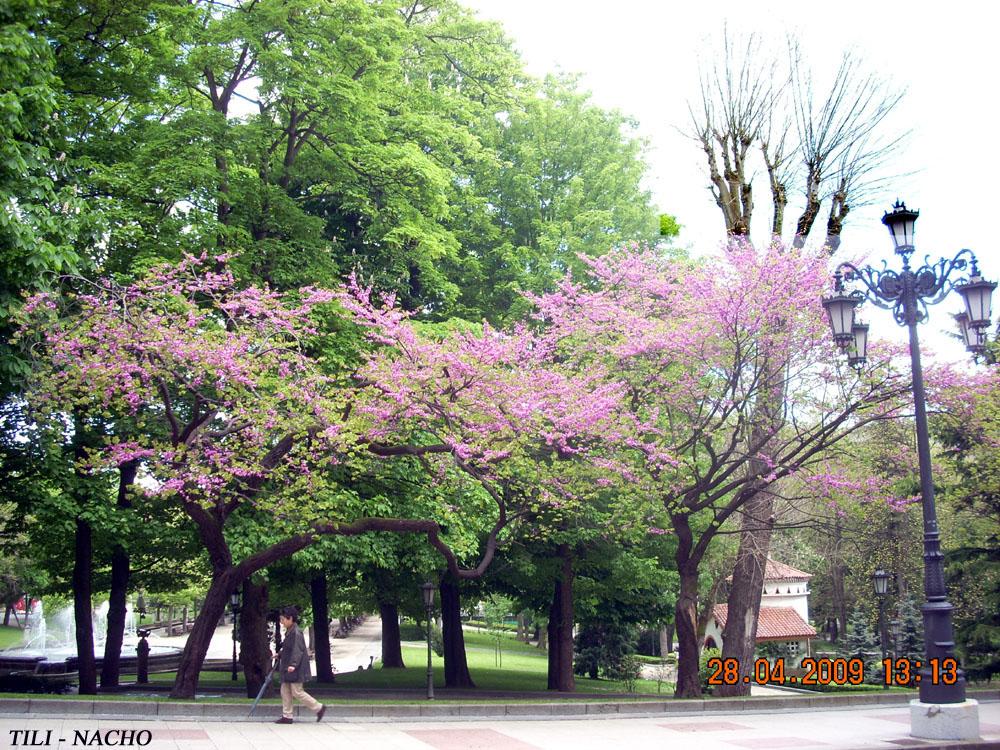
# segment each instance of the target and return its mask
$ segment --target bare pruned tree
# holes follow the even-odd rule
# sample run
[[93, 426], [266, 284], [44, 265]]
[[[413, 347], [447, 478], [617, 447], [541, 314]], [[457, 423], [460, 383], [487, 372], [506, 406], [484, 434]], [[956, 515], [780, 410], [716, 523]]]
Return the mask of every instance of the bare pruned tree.
[[863, 62], [854, 52], [844, 52], [829, 89], [820, 104], [815, 95], [813, 77], [803, 62], [798, 43], [791, 39], [789, 46], [791, 100], [798, 139], [805, 205], [796, 225], [794, 244], [800, 248], [804, 244], [818, 217], [824, 200], [830, 200], [831, 212], [827, 230], [827, 243], [833, 253], [837, 248], [844, 219], [852, 206], [858, 205], [886, 180], [879, 175], [889, 155], [895, 152], [905, 134], [886, 137], [882, 134], [883, 122], [904, 96], [905, 89], [894, 90], [886, 80], [874, 72], [867, 72]]
[[[805, 64], [797, 40], [789, 39], [784, 60], [766, 51], [759, 36], [751, 33], [744, 42], [734, 41], [724, 29], [720, 53], [700, 78], [700, 107], [689, 106], [694, 137], [706, 155], [710, 187], [730, 235], [749, 235], [752, 221], [754, 167], [747, 162], [758, 150], [767, 174], [772, 206], [770, 236], [781, 237], [790, 193], [800, 190], [804, 200], [791, 243], [803, 247], [825, 204], [829, 205], [825, 244], [831, 255], [838, 248], [844, 220], [852, 209], [872, 199], [888, 179], [885, 173], [887, 158], [895, 153], [905, 135], [886, 135], [886, 120], [906, 92], [891, 88], [886, 80], [868, 70], [855, 52], [844, 52], [827, 91], [819, 96], [810, 70]], [[728, 600], [728, 614], [723, 640], [723, 658], [735, 658], [744, 676], [752, 665], [764, 573], [781, 490], [777, 486], [747, 496], [741, 504], [740, 542]], [[750, 420], [752, 434], [776, 434], [785, 399], [783, 388], [766, 389]], [[750, 686], [739, 679], [735, 685], [721, 687], [719, 695], [748, 694]], [[776, 372], [767, 372], [766, 379], [777, 383]]]
[[753, 33], [738, 41], [724, 30], [719, 53], [700, 74], [700, 102], [689, 105], [691, 134], [705, 153], [711, 192], [723, 215], [727, 235], [748, 235], [753, 213], [754, 154], [759, 152], [767, 177], [772, 206], [770, 235], [782, 236], [790, 193], [800, 192], [804, 200], [791, 242], [796, 246], [804, 245], [826, 203], [830, 210], [825, 241], [831, 253], [837, 249], [845, 218], [852, 209], [870, 202], [890, 177], [886, 171], [888, 157], [893, 156], [907, 134], [887, 134], [884, 122], [906, 93], [868, 69], [857, 53], [845, 51], [825, 93], [817, 96], [817, 85], [796, 40], [789, 38], [784, 58], [767, 51], [761, 37]]
[[728, 33], [724, 33], [723, 53], [710, 70], [703, 72], [701, 78], [701, 104], [700, 112], [689, 106], [694, 136], [706, 154], [713, 197], [723, 214], [727, 233], [733, 235], [747, 235], [749, 231], [753, 211], [752, 172], [748, 173], [747, 161], [752, 149], [761, 142], [762, 134], [770, 132], [770, 116], [785, 85], [775, 83], [778, 67], [776, 58], [760, 65], [762, 55], [760, 38], [751, 34], [738, 51]]

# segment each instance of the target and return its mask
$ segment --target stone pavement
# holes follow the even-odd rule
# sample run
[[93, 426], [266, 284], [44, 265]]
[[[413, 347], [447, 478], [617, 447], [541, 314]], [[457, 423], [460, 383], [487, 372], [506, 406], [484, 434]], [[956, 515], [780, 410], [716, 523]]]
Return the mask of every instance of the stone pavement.
[[717, 750], [812, 748], [819, 750], [845, 750], [857, 748], [952, 748], [977, 747], [1000, 748], [1000, 701], [980, 705], [981, 741], [951, 744], [910, 738], [908, 706], [862, 706], [823, 710], [755, 710], [749, 701], [743, 711], [694, 715], [554, 717], [501, 717], [464, 720], [460, 717], [420, 721], [391, 716], [376, 720], [343, 717], [318, 723], [308, 716], [287, 727], [264, 722], [170, 721], [132, 717], [97, 719], [7, 715], [0, 718], [0, 747], [41, 747], [67, 748], [87, 745], [145, 746], [157, 750], [272, 750], [281, 746], [348, 748], [352, 750], [518, 750], [606, 750], [619, 747], [631, 750], [662, 750], [666, 748]]
[[[368, 619], [350, 633], [349, 637], [344, 639], [330, 638], [332, 663], [337, 673], [351, 672], [356, 670], [358, 666], [367, 667], [373, 656], [376, 663], [381, 659], [381, 622], [377, 616]], [[224, 625], [215, 629], [207, 654], [209, 659], [232, 659], [232, 625]], [[185, 634], [171, 637], [150, 637], [150, 644], [183, 648], [188, 636]], [[315, 663], [313, 659], [312, 668], [315, 675]]]

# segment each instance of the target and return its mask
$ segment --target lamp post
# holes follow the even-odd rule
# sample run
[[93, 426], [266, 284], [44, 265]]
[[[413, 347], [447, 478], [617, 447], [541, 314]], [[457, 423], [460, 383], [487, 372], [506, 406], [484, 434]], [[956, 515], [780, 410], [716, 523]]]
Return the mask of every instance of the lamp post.
[[433, 583], [428, 581], [421, 585], [422, 596], [427, 618], [427, 699], [434, 699], [433, 684], [432, 655], [431, 638], [431, 627], [435, 587]]
[[[951, 614], [954, 607], [947, 601], [933, 486], [929, 440], [917, 325], [928, 318], [927, 305], [941, 302], [953, 288], [963, 296], [966, 308], [966, 325], [979, 332], [989, 327], [991, 295], [997, 284], [981, 279], [975, 255], [968, 249], [960, 250], [952, 259], [941, 259], [933, 263], [928, 260], [918, 270], [911, 269], [909, 261], [915, 249], [913, 242], [915, 222], [919, 214], [897, 201], [892, 212], [886, 212], [882, 221], [890, 230], [897, 254], [902, 258], [902, 271], [892, 271], [884, 264], [882, 270], [843, 263], [835, 271], [835, 295], [821, 300], [828, 314], [835, 341], [843, 349], [855, 348], [851, 353], [858, 367], [864, 363], [857, 350], [855, 308], [867, 299], [880, 308], [891, 310], [897, 323], [908, 328], [910, 348], [924, 533], [924, 588], [926, 601], [922, 607], [925, 638], [925, 658], [920, 666], [920, 702], [934, 704], [965, 703], [965, 677], [956, 662]], [[860, 282], [865, 291], [846, 291], [845, 282]], [[963, 272], [968, 268], [969, 276], [952, 281], [952, 273]], [[940, 679], [941, 670], [948, 670], [949, 678], [946, 682]]]
[[232, 673], [231, 677], [232, 681], [237, 681], [238, 677], [237, 662], [237, 643], [239, 638], [237, 617], [240, 611], [240, 594], [238, 590], [230, 593], [230, 606], [233, 618], [233, 625], [232, 638], [233, 642], [232, 663]]
[[[891, 575], [880, 568], [876, 570], [872, 576], [873, 588], [878, 601], [879, 627], [879, 636], [883, 668], [885, 668], [885, 662], [887, 658], [887, 642], [885, 620], [885, 600], [888, 590], [888, 585]], [[884, 690], [889, 688], [888, 682], [884, 681]]]

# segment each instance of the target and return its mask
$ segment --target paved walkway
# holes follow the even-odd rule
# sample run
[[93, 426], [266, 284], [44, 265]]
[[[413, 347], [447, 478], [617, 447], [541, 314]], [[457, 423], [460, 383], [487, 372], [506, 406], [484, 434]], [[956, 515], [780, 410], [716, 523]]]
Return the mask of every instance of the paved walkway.
[[980, 705], [981, 741], [969, 743], [947, 743], [917, 740], [909, 736], [909, 707], [855, 707], [851, 709], [755, 712], [751, 710], [707, 716], [611, 717], [589, 716], [585, 719], [544, 717], [544, 721], [519, 718], [478, 719], [474, 722], [457, 718], [419, 722], [411, 719], [341, 719], [316, 723], [310, 716], [286, 727], [271, 723], [211, 722], [184, 722], [140, 719], [0, 718], [0, 747], [25, 747], [25, 730], [36, 730], [35, 745], [62, 748], [100, 744], [92, 739], [100, 731], [104, 745], [128, 746], [121, 731], [146, 732], [132, 735], [134, 747], [142, 743], [155, 750], [271, 750], [282, 747], [349, 748], [353, 750], [533, 750], [602, 750], [624, 747], [630, 750], [662, 750], [666, 748], [716, 750], [811, 748], [818, 750], [845, 750], [857, 748], [946, 747], [977, 747], [1000, 748], [1000, 701]]
[[[332, 662], [337, 673], [354, 672], [359, 666], [366, 667], [372, 662], [371, 656], [377, 666], [381, 656], [381, 620], [377, 617], [367, 619], [352, 631], [347, 638], [341, 639], [330, 638]], [[207, 654], [208, 659], [232, 659], [232, 625], [222, 625], [215, 630]], [[150, 637], [150, 645], [159, 645], [183, 648], [188, 636], [186, 634], [170, 637]], [[314, 659], [312, 665], [313, 675], [316, 671]]]

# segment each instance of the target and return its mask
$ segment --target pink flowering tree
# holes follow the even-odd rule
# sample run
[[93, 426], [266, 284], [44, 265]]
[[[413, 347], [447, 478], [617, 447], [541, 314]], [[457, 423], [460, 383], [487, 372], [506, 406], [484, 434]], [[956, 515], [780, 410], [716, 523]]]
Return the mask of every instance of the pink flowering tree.
[[[540, 525], [550, 532], [557, 525], [546, 519], [571, 517], [589, 509], [590, 493], [581, 490], [581, 457], [613, 424], [623, 393], [620, 383], [599, 366], [583, 372], [556, 369], [544, 338], [521, 325], [504, 332], [487, 325], [448, 331], [414, 324], [390, 297], [373, 302], [371, 290], [352, 285], [342, 301], [379, 347], [357, 374], [361, 390], [352, 416], [365, 420], [363, 433], [378, 444], [444, 446], [448, 451], [422, 456], [430, 480], [440, 482], [455, 468], [476, 479], [494, 506], [480, 517], [488, 520], [482, 558], [476, 568], [454, 571], [460, 579], [482, 575], [499, 544], [525, 533], [538, 536]], [[572, 588], [569, 559], [565, 560], [559, 589], [560, 629], [551, 635], [550, 650], [560, 656], [550, 674], [550, 687], [566, 691], [573, 690]], [[460, 662], [465, 657], [460, 648], [446, 639], [446, 670], [449, 653]], [[468, 508], [454, 509], [448, 525], [468, 515]]]
[[[479, 577], [490, 562], [499, 537], [522, 510], [521, 498], [544, 502], [525, 467], [540, 456], [571, 452], [593, 433], [618, 388], [599, 378], [575, 378], [546, 371], [527, 330], [504, 334], [488, 328], [439, 338], [424, 336], [387, 300], [372, 305], [369, 291], [355, 287], [338, 298], [371, 335], [376, 347], [358, 373], [328, 372], [308, 351], [316, 332], [310, 319], [315, 308], [338, 297], [333, 292], [304, 288], [294, 295], [236, 286], [222, 259], [188, 258], [175, 266], [159, 268], [132, 284], [74, 281], [84, 290], [74, 295], [38, 294], [27, 303], [22, 335], [36, 339], [36, 379], [29, 397], [38, 417], [60, 423], [68, 406], [122, 420], [131, 426], [86, 460], [91, 471], [107, 471], [138, 462], [142, 491], [175, 501], [195, 526], [212, 565], [212, 583], [184, 652], [172, 696], [192, 697], [214, 626], [223, 613], [228, 594], [254, 572], [311, 544], [321, 534], [353, 535], [375, 530], [425, 534], [456, 577]], [[369, 507], [330, 470], [397, 456], [422, 461], [432, 479], [456, 470], [475, 479], [495, 509], [442, 504], [384, 515], [385, 507]], [[461, 525], [469, 516], [487, 531], [484, 549], [453, 549], [442, 529]], [[479, 553], [479, 563], [465, 569], [460, 562]]]
[[[776, 244], [759, 251], [737, 239], [720, 256], [695, 263], [671, 263], [652, 251], [631, 247], [588, 262], [591, 277], [586, 284], [565, 281], [557, 292], [535, 299], [539, 317], [548, 323], [544, 346], [564, 370], [608, 372], [624, 393], [614, 429], [605, 429], [602, 447], [589, 451], [589, 459], [625, 480], [634, 490], [656, 498], [669, 517], [677, 542], [675, 561], [681, 582], [675, 617], [680, 654], [677, 696], [686, 698], [700, 694], [698, 671], [698, 570], [715, 536], [735, 521], [755, 494], [772, 491], [784, 478], [811, 471], [833, 445], [870, 422], [899, 415], [909, 383], [907, 377], [876, 351], [859, 378], [837, 370], [839, 358], [832, 347], [819, 301], [828, 279], [825, 258]], [[761, 418], [761, 405], [782, 404], [781, 408]], [[837, 477], [818, 474], [815, 482], [838, 482]]]
[[[174, 500], [193, 523], [211, 562], [212, 582], [182, 659], [174, 695], [191, 697], [215, 625], [223, 613], [227, 597], [249, 574], [311, 543], [318, 509], [306, 507], [297, 499], [318, 491], [321, 479], [307, 469], [319, 455], [335, 458], [343, 453], [343, 397], [332, 378], [304, 353], [304, 345], [315, 332], [309, 322], [312, 308], [333, 298], [332, 293], [305, 288], [293, 299], [260, 288], [237, 289], [230, 273], [223, 269], [225, 259], [187, 258], [175, 266], [158, 268], [139, 281], [124, 286], [106, 279], [93, 282], [70, 280], [78, 294], [38, 294], [26, 304], [24, 335], [36, 338], [36, 375], [28, 397], [38, 416], [57, 422], [71, 403], [76, 410], [128, 424], [86, 461], [95, 473], [138, 463], [144, 493]], [[249, 507], [274, 519], [274, 532], [241, 559], [234, 556], [227, 529]]]

